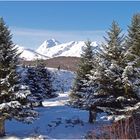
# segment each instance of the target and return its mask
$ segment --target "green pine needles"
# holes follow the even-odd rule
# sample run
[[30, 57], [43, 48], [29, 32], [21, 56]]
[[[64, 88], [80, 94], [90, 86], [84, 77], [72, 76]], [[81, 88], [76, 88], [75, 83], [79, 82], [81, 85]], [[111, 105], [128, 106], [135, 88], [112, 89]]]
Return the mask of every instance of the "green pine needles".
[[37, 115], [37, 113], [31, 109], [30, 102], [28, 98], [28, 97], [30, 94], [30, 92], [26, 86], [20, 84], [20, 79], [17, 73], [18, 57], [17, 49], [15, 47], [12, 41], [12, 35], [11, 35], [9, 30], [4, 21], [3, 18], [0, 18], [0, 136], [6, 135], [5, 134], [4, 122], [8, 119], [14, 119], [25, 122], [31, 122]]
[[113, 21], [112, 24], [106, 33], [108, 34], [104, 37], [105, 41], [101, 46], [104, 49], [98, 55], [94, 55], [92, 47], [91, 42], [86, 43], [86, 48], [81, 56], [81, 61], [80, 61], [76, 79], [74, 84], [73, 89], [70, 95], [70, 104], [75, 107], [83, 109], [89, 110], [89, 122], [94, 122], [96, 118], [96, 112], [105, 112], [109, 114], [116, 115], [128, 115], [132, 114], [135, 110], [139, 108], [140, 104], [139, 105], [140, 97], [140, 13], [133, 16], [131, 24], [128, 29], [128, 36], [125, 37], [122, 31], [117, 22]]

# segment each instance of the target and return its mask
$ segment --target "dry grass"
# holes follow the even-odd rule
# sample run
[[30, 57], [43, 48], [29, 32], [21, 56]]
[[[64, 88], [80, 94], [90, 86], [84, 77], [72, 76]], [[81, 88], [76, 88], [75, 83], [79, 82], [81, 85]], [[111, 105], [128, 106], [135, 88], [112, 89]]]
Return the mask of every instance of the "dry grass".
[[[100, 130], [95, 130], [86, 136], [86, 138], [91, 139], [139, 139], [140, 137], [140, 117], [139, 115], [135, 115], [135, 116], [121, 120], [118, 121], [113, 123], [112, 125], [108, 125], [104, 126], [101, 128], [98, 129]], [[97, 133], [98, 131], [98, 135]]]

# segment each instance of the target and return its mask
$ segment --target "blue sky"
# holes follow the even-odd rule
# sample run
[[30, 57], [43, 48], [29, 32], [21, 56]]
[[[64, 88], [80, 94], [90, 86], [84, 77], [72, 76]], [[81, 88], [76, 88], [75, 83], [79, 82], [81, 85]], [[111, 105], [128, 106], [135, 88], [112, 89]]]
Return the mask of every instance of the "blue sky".
[[45, 40], [51, 38], [55, 38], [61, 42], [65, 42], [73, 40], [85, 40], [89, 39], [94, 41], [95, 40], [99, 42], [103, 41], [103, 36], [105, 32], [109, 27], [112, 21], [112, 20], [116, 20], [120, 25], [123, 30], [127, 30], [127, 25], [129, 25], [131, 18], [134, 13], [140, 12], [140, 1], [135, 2], [125, 1], [123, 2], [119, 1], [115, 2], [107, 1], [109, 2], [103, 1], [87, 1], [89, 2], [83, 1], [69, 1], [71, 2], [65, 1], [51, 1], [53, 2], [45, 1], [41, 1], [43, 2], [37, 1], [25, 1], [23, 2], [17, 1], [13, 2], [0, 2], [0, 16], [2, 16], [12, 31], [13, 37], [14, 42], [29, 48], [36, 48]]

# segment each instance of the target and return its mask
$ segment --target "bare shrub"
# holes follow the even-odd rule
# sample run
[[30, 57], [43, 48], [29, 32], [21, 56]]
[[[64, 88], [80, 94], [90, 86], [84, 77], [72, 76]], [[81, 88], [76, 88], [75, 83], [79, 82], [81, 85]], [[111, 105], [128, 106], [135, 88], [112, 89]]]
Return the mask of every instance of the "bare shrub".
[[140, 137], [140, 115], [136, 114], [131, 117], [124, 119], [118, 121], [113, 123], [110, 125], [106, 125], [101, 128], [98, 128], [98, 131], [97, 129], [92, 131], [93, 132], [91, 132], [85, 137], [88, 139], [139, 139]]

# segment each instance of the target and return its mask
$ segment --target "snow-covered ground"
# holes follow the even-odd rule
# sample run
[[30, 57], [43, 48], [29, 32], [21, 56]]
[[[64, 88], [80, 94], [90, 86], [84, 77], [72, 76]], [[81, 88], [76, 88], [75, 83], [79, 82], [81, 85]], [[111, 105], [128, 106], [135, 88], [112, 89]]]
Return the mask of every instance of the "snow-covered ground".
[[63, 106], [67, 103], [68, 99], [68, 93], [67, 92], [65, 93], [61, 93], [57, 94], [60, 95], [58, 97], [49, 99], [43, 102], [43, 106], [45, 107], [49, 107], [53, 106], [51, 107], [58, 106]]
[[[69, 106], [67, 106], [68, 95], [74, 78], [74, 74], [72, 72], [64, 71], [59, 71], [55, 69], [49, 69], [56, 74], [56, 77], [53, 83], [53, 85], [57, 87], [61, 87], [62, 88], [58, 88], [58, 92], [59, 96], [55, 98], [46, 100], [42, 103], [44, 107], [41, 107], [36, 109], [39, 113], [40, 114], [38, 119], [32, 124], [23, 124], [22, 122], [18, 122], [14, 120], [6, 122], [6, 129], [7, 137], [4, 138], [10, 139], [14, 138], [15, 139], [29, 139], [38, 136], [40, 136], [36, 138], [44, 139], [42, 138], [59, 139], [77, 139], [84, 138], [88, 131], [90, 131], [106, 123], [99, 115], [97, 118], [97, 122], [94, 124], [89, 124], [88, 121], [88, 112], [84, 110], [80, 110], [78, 109], [72, 108]], [[61, 79], [62, 77], [63, 81]]]
[[72, 87], [75, 76], [74, 72], [69, 71], [65, 70], [59, 70], [56, 68], [48, 68], [48, 70], [52, 73], [53, 77], [52, 75], [52, 81], [53, 89], [57, 90], [58, 93], [63, 92], [69, 92]]
[[15, 46], [18, 50], [18, 53], [21, 53], [20, 56], [21, 59], [28, 60], [28, 61], [40, 59], [48, 59], [48, 57], [40, 54], [36, 52], [35, 51], [30, 49], [26, 49], [26, 48], [22, 46], [17, 45]]
[[67, 93], [68, 92], [59, 94], [61, 95], [57, 97], [56, 98], [47, 100], [43, 102], [44, 107], [38, 108], [37, 109], [40, 115], [38, 119], [32, 124], [24, 124], [20, 122], [14, 121], [8, 121], [6, 124], [7, 135], [12, 136], [10, 135], [15, 136], [19, 138], [23, 138], [28, 137], [37, 136], [41, 135], [52, 139], [77, 139], [84, 138], [88, 131], [90, 131], [100, 126], [106, 122], [99, 120], [100, 121], [97, 120], [96, 124], [89, 124], [88, 121], [88, 112], [84, 110], [75, 109], [70, 107], [66, 105], [65, 104], [68, 98]]

